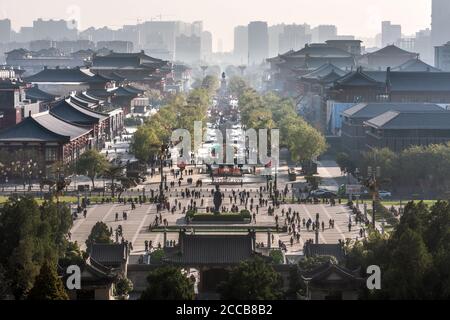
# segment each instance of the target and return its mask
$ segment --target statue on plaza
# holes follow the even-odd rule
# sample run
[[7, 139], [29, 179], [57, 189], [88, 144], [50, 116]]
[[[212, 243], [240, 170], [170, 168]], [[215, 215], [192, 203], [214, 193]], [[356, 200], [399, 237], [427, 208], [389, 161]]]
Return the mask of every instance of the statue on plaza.
[[221, 194], [219, 186], [216, 186], [216, 190], [214, 194], [214, 198], [215, 212], [220, 212], [220, 211], [222, 204], [222, 192]]

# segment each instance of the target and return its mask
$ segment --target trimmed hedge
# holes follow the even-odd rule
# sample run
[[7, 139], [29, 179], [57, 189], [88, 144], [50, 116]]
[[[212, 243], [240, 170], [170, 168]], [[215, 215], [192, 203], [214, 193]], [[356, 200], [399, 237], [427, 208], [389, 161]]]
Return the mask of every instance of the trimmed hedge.
[[251, 220], [251, 213], [247, 210], [243, 210], [239, 213], [233, 213], [211, 214], [201, 214], [191, 211], [187, 212], [186, 218], [189, 218], [193, 222], [244, 222], [247, 220]]

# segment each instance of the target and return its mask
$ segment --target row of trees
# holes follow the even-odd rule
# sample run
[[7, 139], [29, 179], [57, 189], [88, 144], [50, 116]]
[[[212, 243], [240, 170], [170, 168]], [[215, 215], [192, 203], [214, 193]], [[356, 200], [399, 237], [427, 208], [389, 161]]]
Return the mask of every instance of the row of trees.
[[[255, 258], [255, 259], [243, 262], [238, 266], [230, 271], [227, 281], [221, 283], [217, 289], [223, 300], [275, 300], [283, 297], [283, 284], [281, 276], [274, 270], [272, 266], [261, 258]], [[148, 286], [141, 296], [141, 300], [193, 300], [195, 297], [194, 287], [195, 279], [188, 278], [186, 274], [179, 268], [172, 266], [161, 266], [150, 273], [147, 278]]]
[[347, 266], [353, 269], [361, 266], [363, 271], [369, 266], [374, 265], [380, 266], [382, 274], [381, 290], [365, 291], [368, 299], [450, 299], [450, 202], [438, 202], [431, 208], [422, 203], [410, 203], [406, 206], [400, 222], [390, 236], [383, 236], [378, 233], [372, 233], [367, 241], [356, 243], [349, 251]]
[[261, 95], [254, 90], [245, 86], [245, 82], [241, 79], [235, 78], [230, 81], [230, 89], [233, 94], [239, 97], [239, 102], [243, 124], [248, 128], [259, 129], [280, 129], [280, 146], [289, 149], [293, 161], [310, 161], [319, 156], [326, 151], [327, 147], [325, 137], [297, 114], [293, 101], [289, 99], [284, 99], [273, 93]]
[[[2, 298], [11, 294], [17, 299], [31, 298], [36, 299], [40, 297], [50, 296], [55, 299], [59, 298], [63, 299], [67, 298], [59, 279], [56, 275], [56, 266], [59, 260], [65, 257], [68, 249], [72, 247], [67, 239], [67, 235], [72, 225], [72, 219], [70, 209], [61, 203], [56, 203], [51, 200], [39, 205], [32, 197], [13, 198], [6, 202], [0, 210], [0, 285]], [[45, 291], [41, 290], [45, 286], [50, 290]], [[49, 282], [50, 277], [57, 282]]]
[[[87, 176], [91, 179], [92, 187], [95, 190], [95, 180], [101, 177], [111, 181], [111, 196], [114, 198], [117, 192], [119, 194], [119, 198], [124, 191], [132, 187], [132, 180], [124, 174], [124, 167], [110, 163], [104, 155], [95, 150], [90, 150], [81, 155], [75, 166], [75, 172], [78, 174]], [[117, 183], [121, 183], [118, 186]]]
[[185, 129], [190, 131], [192, 137], [194, 132], [194, 123], [199, 120], [205, 124], [207, 119], [207, 112], [211, 98], [211, 94], [216, 88], [212, 80], [205, 79], [205, 83], [203, 87], [191, 91], [189, 95], [179, 94], [171, 98], [167, 104], [160, 109], [158, 113], [146, 121], [144, 125], [140, 126], [135, 134], [131, 143], [131, 150], [138, 160], [148, 163], [156, 153], [157, 155], [162, 145], [168, 143], [173, 131], [177, 129]]
[[376, 168], [380, 166], [381, 172], [381, 178], [384, 183], [395, 190], [401, 190], [411, 193], [417, 192], [425, 194], [436, 194], [441, 196], [446, 194], [450, 189], [450, 145], [442, 144], [438, 145], [422, 146], [415, 146], [398, 153], [396, 153], [387, 148], [381, 149], [375, 149], [364, 153], [360, 161], [356, 162], [352, 161], [347, 155], [343, 154], [338, 155], [337, 160], [342, 169], [346, 169], [350, 172], [354, 172], [358, 166], [362, 176], [367, 176], [367, 171], [368, 167]]

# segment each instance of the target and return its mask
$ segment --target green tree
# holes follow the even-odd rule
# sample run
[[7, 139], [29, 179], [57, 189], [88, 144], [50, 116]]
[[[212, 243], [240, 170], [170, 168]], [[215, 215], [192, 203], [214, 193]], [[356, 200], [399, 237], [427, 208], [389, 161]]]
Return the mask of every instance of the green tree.
[[347, 153], [341, 152], [336, 155], [336, 161], [340, 168], [342, 172], [348, 171], [346, 172], [354, 173], [356, 166], [354, 162], [353, 162], [351, 158]]
[[129, 279], [125, 277], [122, 277], [116, 282], [115, 287], [115, 291], [116, 295], [120, 296], [127, 295], [132, 291], [133, 291], [133, 283]]
[[230, 93], [235, 97], [240, 98], [248, 87], [248, 85], [244, 79], [240, 77], [236, 76], [235, 76], [230, 79], [228, 86]]
[[207, 75], [203, 80], [202, 84], [202, 88], [207, 90], [210, 94], [215, 94], [220, 87], [220, 82], [217, 76], [211, 75]]
[[156, 269], [149, 274], [147, 278], [148, 286], [141, 296], [141, 300], [174, 300], [178, 301], [185, 300], [193, 300], [195, 296], [194, 288], [194, 284], [191, 279], [188, 278], [183, 274], [181, 269], [171, 266], [163, 266]]
[[2, 267], [4, 266], [0, 265], [0, 300], [3, 300], [7, 298], [7, 297], [10, 293], [10, 286], [11, 282], [7, 277], [6, 270]]
[[101, 222], [97, 222], [92, 229], [90, 234], [87, 240], [86, 241], [87, 252], [89, 253], [93, 244], [109, 244], [113, 243], [112, 238], [111, 240], [112, 234], [109, 228], [108, 227], [105, 223]]
[[67, 293], [61, 280], [57, 273], [56, 268], [52, 263], [45, 262], [41, 268], [33, 287], [30, 291], [28, 295], [28, 300], [69, 300]]
[[121, 166], [114, 165], [110, 165], [107, 169], [105, 169], [102, 176], [111, 181], [111, 197], [114, 198], [116, 194], [116, 190], [117, 186], [116, 187], [116, 182], [120, 181], [124, 176], [123, 172], [124, 168]]
[[46, 202], [40, 207], [32, 197], [21, 197], [9, 199], [0, 210], [0, 265], [4, 268], [6, 276], [10, 281], [11, 293], [18, 299], [22, 299], [32, 287], [41, 267], [46, 260], [56, 262], [64, 252], [67, 245], [67, 235], [72, 224], [70, 210], [67, 206], [50, 201]]
[[92, 184], [92, 188], [95, 189], [95, 179], [103, 174], [106, 169], [108, 168], [109, 164], [105, 156], [101, 154], [96, 150], [89, 150], [80, 156], [76, 166], [77, 172], [78, 174], [85, 175], [91, 179]]
[[424, 280], [432, 264], [432, 259], [420, 234], [410, 229], [406, 229], [402, 234], [398, 240], [394, 242], [393, 250], [391, 256], [389, 267], [385, 269], [384, 279], [384, 289], [388, 294], [389, 298], [394, 300], [403, 299], [421, 299], [425, 298], [427, 294], [423, 289], [427, 287]]
[[283, 285], [281, 276], [267, 263], [263, 259], [258, 257], [249, 261], [242, 262], [240, 265], [232, 270], [229, 275], [228, 280], [220, 284], [218, 290], [223, 300], [275, 300], [282, 297], [282, 289]]
[[377, 232], [371, 232], [368, 239], [362, 242], [358, 242], [347, 249], [347, 267], [352, 268], [360, 267], [364, 270], [371, 265], [379, 265], [382, 271], [382, 289], [371, 292], [366, 292], [368, 298], [375, 299], [450, 299], [450, 272], [448, 267], [450, 260], [450, 208], [449, 202], [438, 202], [431, 209], [422, 202], [418, 203], [411, 202], [405, 207], [405, 211], [399, 223], [390, 234], [383, 236]]

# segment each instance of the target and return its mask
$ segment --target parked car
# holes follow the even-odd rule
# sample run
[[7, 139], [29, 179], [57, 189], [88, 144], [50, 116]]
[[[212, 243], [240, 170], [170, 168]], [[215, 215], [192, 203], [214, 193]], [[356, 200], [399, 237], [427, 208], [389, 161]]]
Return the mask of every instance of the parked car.
[[392, 193], [388, 191], [379, 191], [379, 195], [381, 199], [391, 198], [392, 197]]
[[324, 189], [319, 189], [311, 192], [310, 195], [311, 197], [320, 198], [336, 198], [337, 196], [337, 194], [331, 191]]

